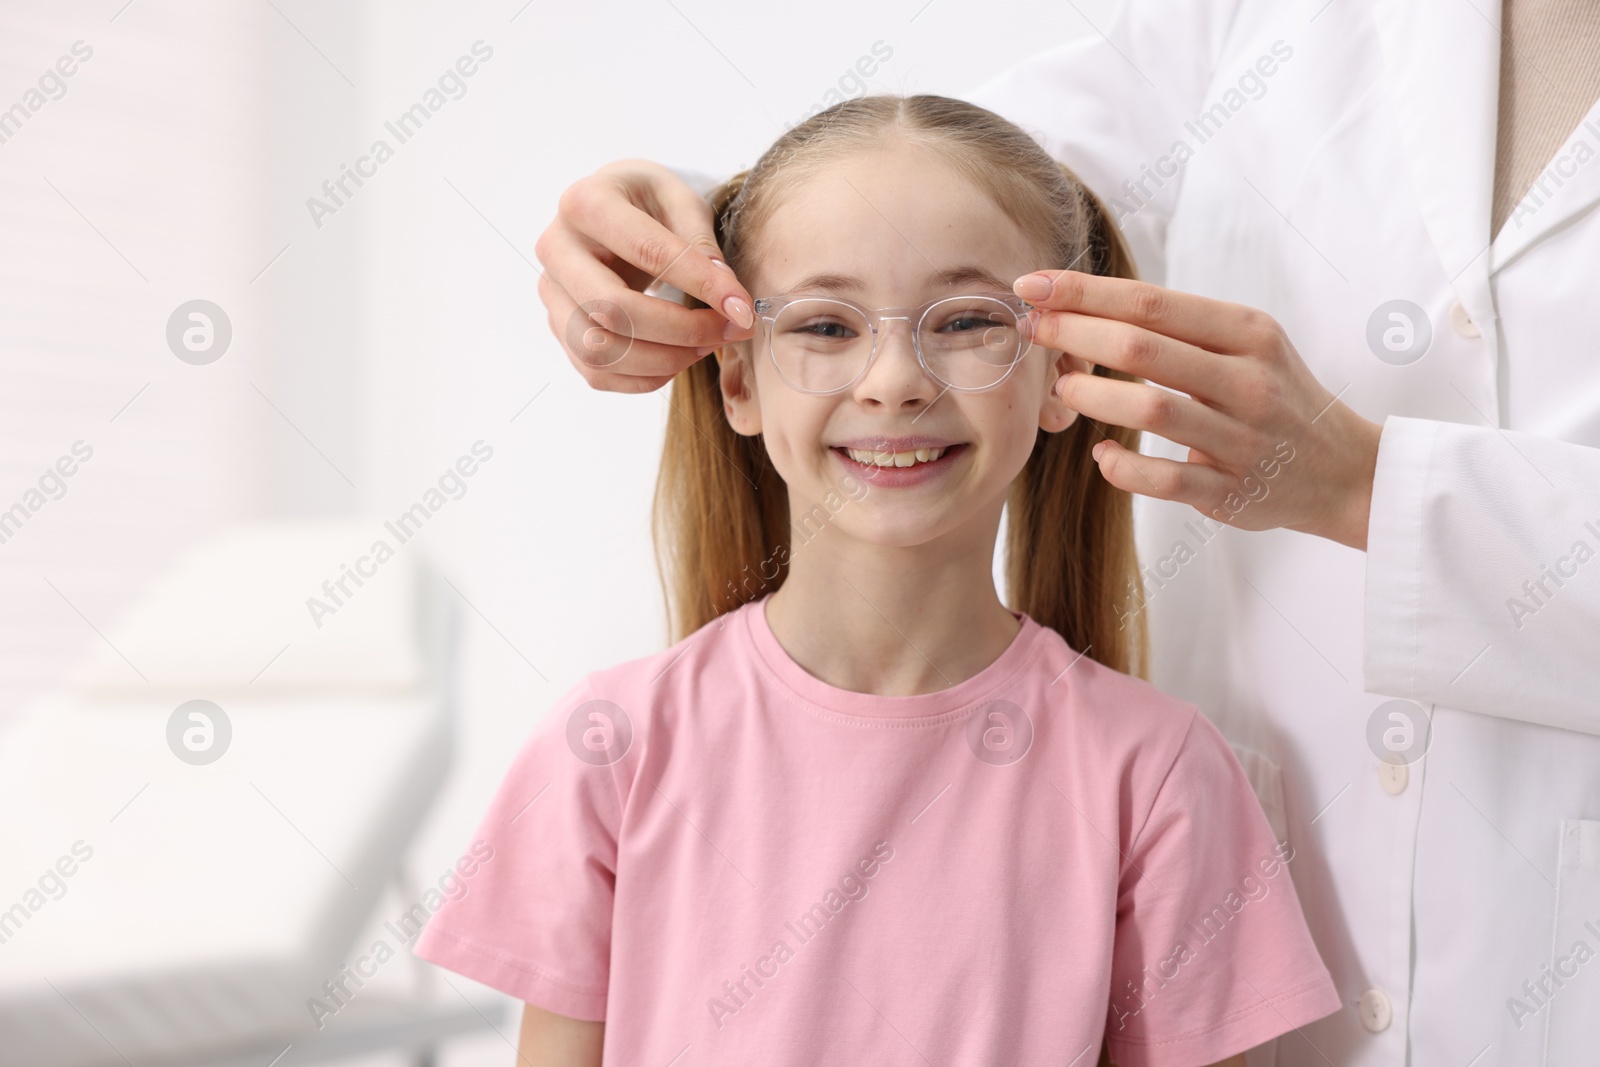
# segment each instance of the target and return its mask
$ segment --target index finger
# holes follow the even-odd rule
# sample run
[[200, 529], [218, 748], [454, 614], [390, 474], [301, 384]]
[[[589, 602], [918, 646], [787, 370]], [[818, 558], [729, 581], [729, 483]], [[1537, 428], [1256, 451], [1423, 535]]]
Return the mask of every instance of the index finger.
[[[1072, 270], [1035, 271], [1016, 280], [1014, 292], [1042, 310], [1075, 312], [1125, 322], [1219, 354], [1246, 354], [1270, 345], [1268, 334], [1276, 329], [1276, 322], [1265, 313], [1248, 306], [1181, 292], [1132, 279], [1094, 275]], [[1041, 279], [1048, 285], [1032, 285], [1033, 279]]]
[[642, 210], [616, 211], [614, 202], [607, 204], [580, 194], [564, 207], [588, 238], [650, 275], [653, 281], [663, 281], [706, 303], [744, 330], [750, 330], [754, 323], [752, 298], [722, 259], [710, 230], [710, 208], [688, 188], [657, 190], [661, 209], [671, 228]]

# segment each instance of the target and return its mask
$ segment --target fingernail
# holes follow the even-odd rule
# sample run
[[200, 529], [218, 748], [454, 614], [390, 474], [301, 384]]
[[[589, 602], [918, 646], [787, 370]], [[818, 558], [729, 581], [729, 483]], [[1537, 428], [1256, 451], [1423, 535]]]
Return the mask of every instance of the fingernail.
[[[727, 317], [731, 320], [730, 325], [737, 323], [741, 331], [751, 329], [754, 320], [752, 311], [743, 299], [737, 296], [730, 296], [723, 302], [723, 309]], [[725, 337], [730, 336], [725, 329]]]
[[697, 357], [704, 357], [717, 350], [718, 346], [707, 346], [696, 349]]
[[1094, 446], [1091, 451], [1093, 457], [1097, 462], [1101, 459], [1102, 455], [1109, 446], [1109, 442], [1105, 441], [1101, 441]]
[[1046, 298], [1051, 294], [1053, 287], [1052, 282], [1046, 276], [1038, 274], [1030, 274], [1018, 279], [1014, 286], [1014, 290], [1021, 298], [1029, 300], [1037, 300]]
[[715, 257], [710, 257], [712, 263], [716, 266], [728, 272], [732, 273], [731, 269], [722, 259]]

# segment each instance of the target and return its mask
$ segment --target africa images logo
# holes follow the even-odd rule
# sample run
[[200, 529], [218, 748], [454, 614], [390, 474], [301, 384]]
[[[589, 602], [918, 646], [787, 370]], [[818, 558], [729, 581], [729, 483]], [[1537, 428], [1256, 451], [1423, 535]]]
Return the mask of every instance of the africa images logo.
[[568, 716], [565, 734], [568, 748], [582, 762], [595, 766], [610, 765], [623, 757], [630, 748], [633, 735], [632, 722], [622, 707], [609, 700], [597, 699], [578, 704]]
[[494, 56], [494, 49], [481, 39], [471, 44], [470, 55], [462, 55], [438, 77], [436, 84], [425, 89], [420, 99], [392, 120], [384, 122], [384, 128], [394, 140], [393, 146], [384, 136], [374, 139], [367, 152], [356, 159], [353, 167], [341, 162], [339, 175], [323, 182], [321, 189], [323, 196], [307, 197], [306, 206], [316, 228], [321, 229], [326, 217], [338, 214], [368, 181], [377, 176], [379, 167], [395, 156], [397, 147], [408, 143], [449, 101], [462, 99], [468, 92], [468, 81]]

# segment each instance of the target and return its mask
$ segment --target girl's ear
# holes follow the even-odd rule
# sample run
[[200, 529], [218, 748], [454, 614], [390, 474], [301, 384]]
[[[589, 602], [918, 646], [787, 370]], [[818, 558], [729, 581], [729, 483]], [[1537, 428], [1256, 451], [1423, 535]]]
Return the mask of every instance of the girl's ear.
[[717, 349], [714, 355], [719, 365], [719, 383], [723, 399], [725, 416], [736, 433], [745, 436], [755, 436], [761, 432], [760, 410], [755, 395], [754, 376], [748, 345], [732, 344]]
[[1070, 371], [1092, 373], [1093, 365], [1085, 360], [1062, 353], [1053, 351], [1047, 353], [1051, 361], [1051, 370], [1045, 375], [1044, 391], [1039, 420], [1040, 427], [1047, 432], [1055, 433], [1065, 429], [1077, 419], [1078, 413], [1064, 402], [1054, 388], [1060, 376]]

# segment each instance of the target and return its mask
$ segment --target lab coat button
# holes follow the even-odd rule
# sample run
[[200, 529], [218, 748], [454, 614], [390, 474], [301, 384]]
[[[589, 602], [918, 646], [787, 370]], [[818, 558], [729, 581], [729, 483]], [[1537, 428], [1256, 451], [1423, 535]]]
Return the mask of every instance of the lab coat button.
[[1361, 1022], [1365, 1029], [1372, 1033], [1378, 1033], [1388, 1028], [1392, 1020], [1392, 1008], [1388, 997], [1381, 990], [1371, 989], [1362, 994], [1358, 1003]]
[[1381, 785], [1385, 792], [1392, 796], [1397, 796], [1405, 791], [1409, 783], [1409, 771], [1406, 764], [1384, 760], [1378, 763], [1378, 774]]
[[1468, 338], [1476, 338], [1481, 337], [1482, 331], [1472, 320], [1463, 305], [1459, 301], [1452, 304], [1449, 315], [1452, 326], [1459, 335]]

